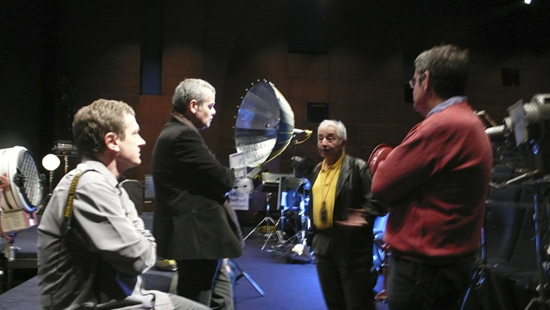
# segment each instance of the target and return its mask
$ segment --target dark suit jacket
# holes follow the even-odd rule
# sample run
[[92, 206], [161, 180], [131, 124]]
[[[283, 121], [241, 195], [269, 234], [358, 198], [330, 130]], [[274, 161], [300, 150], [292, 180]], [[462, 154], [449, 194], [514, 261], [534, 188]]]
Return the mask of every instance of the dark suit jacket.
[[159, 256], [177, 260], [204, 259], [215, 259], [239, 257], [242, 253], [241, 244], [226, 210], [223, 205], [226, 193], [233, 187], [235, 179], [234, 173], [227, 167], [220, 164], [209, 151], [195, 126], [185, 118], [173, 115], [168, 121], [158, 138], [154, 149], [152, 163], [155, 192], [154, 224], [153, 231], [158, 245], [157, 252]]
[[[321, 255], [331, 253], [338, 255], [344, 260], [356, 258], [359, 255], [368, 255], [372, 260], [372, 251], [373, 235], [372, 231], [374, 220], [377, 216], [385, 215], [387, 210], [376, 203], [372, 201], [371, 186], [371, 174], [368, 165], [364, 160], [347, 155], [345, 155], [340, 173], [338, 177], [333, 215], [333, 221], [343, 221], [347, 220], [347, 213], [349, 208], [362, 209], [365, 211], [365, 215], [368, 225], [357, 227], [344, 226], [334, 222], [333, 227], [328, 229], [317, 229], [313, 224], [309, 231], [308, 238], [308, 243], [312, 244], [312, 248], [316, 253]], [[321, 165], [317, 165], [311, 183], [314, 184], [319, 173]], [[309, 207], [310, 218], [312, 218], [313, 207]], [[313, 202], [316, 197], [312, 195], [310, 205], [313, 206]]]

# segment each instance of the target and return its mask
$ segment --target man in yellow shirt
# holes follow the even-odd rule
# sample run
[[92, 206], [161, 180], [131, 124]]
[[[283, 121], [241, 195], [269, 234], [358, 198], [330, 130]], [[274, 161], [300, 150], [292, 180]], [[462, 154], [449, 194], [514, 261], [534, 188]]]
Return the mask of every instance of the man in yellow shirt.
[[372, 290], [375, 284], [371, 272], [373, 248], [373, 224], [376, 217], [386, 214], [386, 210], [371, 201], [371, 175], [368, 164], [364, 160], [350, 156], [345, 153], [347, 138], [345, 127], [341, 121], [325, 120], [318, 127], [318, 152], [324, 160], [315, 168], [309, 214], [312, 221], [312, 226], [309, 231], [308, 238], [316, 257], [316, 264], [320, 283], [328, 309], [375, 309], [374, 298]]

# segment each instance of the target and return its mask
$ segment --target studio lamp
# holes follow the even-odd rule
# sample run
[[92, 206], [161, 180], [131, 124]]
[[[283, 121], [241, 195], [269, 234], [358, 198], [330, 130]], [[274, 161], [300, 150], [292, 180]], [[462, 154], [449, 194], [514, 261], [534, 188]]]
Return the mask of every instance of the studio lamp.
[[289, 144], [296, 133], [300, 133], [311, 134], [311, 131], [294, 129], [294, 114], [289, 104], [281, 92], [277, 89], [273, 83], [266, 81], [259, 81], [251, 87], [243, 98], [236, 117], [235, 132], [235, 142], [237, 151], [245, 154], [246, 163], [248, 167], [256, 167], [271, 160], [282, 153]]
[[26, 148], [19, 146], [0, 150], [0, 175], [5, 175], [9, 185], [2, 191], [2, 197], [0, 215], [0, 228], [2, 236], [6, 238], [8, 242], [5, 247], [4, 254], [9, 261], [14, 259], [15, 251], [14, 241], [16, 233], [20, 230], [28, 228], [37, 224], [35, 213], [38, 205], [42, 202], [43, 194], [43, 190], [38, 171], [34, 160], [31, 154]]
[[32, 155], [26, 148], [19, 146], [0, 150], [0, 174], [6, 174], [9, 184], [9, 188], [5, 190], [2, 196], [2, 210], [6, 213], [13, 211], [22, 210], [28, 213], [33, 213], [41, 202], [43, 197], [43, 190], [38, 171]]
[[57, 155], [51, 154], [47, 154], [42, 160], [42, 164], [45, 169], [49, 171], [49, 194], [50, 196], [53, 190], [53, 186], [54, 172], [60, 165], [60, 160]]
[[[311, 135], [312, 131], [308, 130], [294, 129], [294, 114], [289, 103], [273, 83], [264, 80], [253, 84], [242, 99], [236, 118], [235, 129], [235, 143], [237, 152], [244, 154], [245, 165], [253, 169], [249, 174], [261, 174], [262, 191], [266, 192], [266, 217], [244, 238], [246, 239], [252, 234], [261, 228], [265, 222], [267, 238], [262, 249], [265, 248], [272, 234], [270, 225], [281, 228], [275, 232], [279, 240], [282, 241], [284, 217], [284, 210], [282, 211], [280, 220], [276, 221], [269, 216], [271, 192], [277, 193], [277, 208], [280, 206], [284, 180], [288, 179], [287, 183], [294, 187], [298, 186], [301, 180], [297, 179], [294, 174], [278, 174], [265, 172], [258, 168], [281, 154], [291, 142], [295, 145], [304, 141]], [[305, 135], [303, 141], [297, 142], [295, 137], [299, 134]], [[258, 175], [247, 176], [254, 180], [259, 180]]]

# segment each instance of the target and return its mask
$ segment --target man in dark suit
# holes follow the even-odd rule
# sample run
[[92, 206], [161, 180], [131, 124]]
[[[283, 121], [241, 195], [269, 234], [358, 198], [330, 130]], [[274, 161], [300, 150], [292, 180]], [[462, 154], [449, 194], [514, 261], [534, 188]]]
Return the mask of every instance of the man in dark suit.
[[309, 210], [312, 222], [307, 241], [311, 244], [316, 257], [316, 264], [321, 287], [327, 307], [331, 310], [344, 310], [375, 309], [373, 290], [374, 285], [371, 271], [373, 255], [373, 223], [377, 216], [384, 215], [387, 211], [371, 201], [371, 175], [367, 163], [363, 160], [348, 155], [344, 152], [347, 141], [346, 129], [340, 121], [326, 120], [319, 125], [317, 146], [319, 153], [324, 160], [315, 168], [312, 191], [312, 199]]
[[159, 136], [154, 149], [152, 162], [155, 193], [154, 225], [153, 232], [158, 241], [158, 255], [166, 258], [175, 259], [178, 266], [178, 276], [177, 293], [211, 307], [212, 286], [224, 258], [239, 257], [242, 252], [238, 229], [225, 202], [226, 193], [233, 187], [235, 179], [234, 174], [229, 168], [220, 164], [206, 146], [198, 130], [209, 128], [215, 113], [215, 88], [202, 79], [185, 79], [176, 89], [172, 100], [173, 106], [171, 116]]

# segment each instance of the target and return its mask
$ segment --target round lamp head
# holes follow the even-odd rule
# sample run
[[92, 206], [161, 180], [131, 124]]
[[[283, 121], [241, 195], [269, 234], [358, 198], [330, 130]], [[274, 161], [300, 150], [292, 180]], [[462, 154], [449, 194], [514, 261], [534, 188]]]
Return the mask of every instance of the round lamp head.
[[43, 196], [43, 191], [37, 167], [31, 154], [26, 148], [19, 146], [0, 150], [0, 174], [6, 174], [9, 184], [9, 190], [5, 191], [2, 197], [2, 209], [6, 211], [22, 209], [30, 213], [36, 210], [37, 206], [42, 202]]
[[49, 171], [53, 171], [57, 169], [59, 167], [60, 163], [60, 159], [56, 155], [52, 154], [47, 154], [42, 160], [42, 164], [45, 169]]

